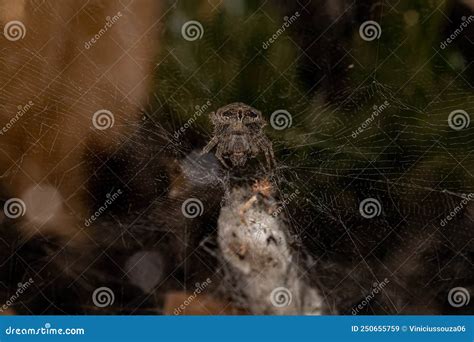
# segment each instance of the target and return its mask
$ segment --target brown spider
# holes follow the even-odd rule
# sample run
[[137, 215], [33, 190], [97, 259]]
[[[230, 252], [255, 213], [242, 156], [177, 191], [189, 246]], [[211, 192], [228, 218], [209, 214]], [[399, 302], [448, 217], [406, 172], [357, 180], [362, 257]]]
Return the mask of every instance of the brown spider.
[[263, 128], [266, 124], [261, 112], [250, 106], [243, 103], [238, 102], [229, 104], [219, 109], [215, 112], [210, 113], [210, 118], [214, 126], [214, 136], [201, 153], [201, 155], [207, 153], [217, 146], [215, 155], [225, 167], [229, 167], [224, 159], [229, 159], [234, 167], [243, 166], [249, 158], [255, 158], [260, 152], [264, 153], [269, 168], [276, 164], [271, 141], [264, 135]]

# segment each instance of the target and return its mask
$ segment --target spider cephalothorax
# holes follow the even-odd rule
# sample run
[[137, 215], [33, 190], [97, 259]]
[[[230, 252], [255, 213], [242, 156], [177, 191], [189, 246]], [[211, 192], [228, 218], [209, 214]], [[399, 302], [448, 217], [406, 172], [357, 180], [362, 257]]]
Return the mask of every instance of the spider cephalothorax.
[[203, 149], [202, 154], [207, 153], [216, 146], [216, 157], [227, 167], [226, 159], [230, 160], [234, 167], [243, 166], [249, 158], [255, 158], [260, 152], [264, 153], [267, 163], [270, 169], [275, 162], [271, 141], [264, 135], [263, 128], [266, 124], [261, 112], [250, 106], [243, 103], [233, 103], [222, 107], [209, 115], [214, 126], [214, 133], [213, 137], [206, 147]]

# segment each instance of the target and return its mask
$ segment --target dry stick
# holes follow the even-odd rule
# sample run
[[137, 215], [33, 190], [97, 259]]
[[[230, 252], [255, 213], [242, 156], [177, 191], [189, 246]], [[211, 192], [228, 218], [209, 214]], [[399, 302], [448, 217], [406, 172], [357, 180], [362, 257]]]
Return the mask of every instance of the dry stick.
[[272, 196], [264, 197], [256, 195], [248, 187], [244, 186], [233, 189], [227, 202], [221, 209], [218, 224], [218, 238], [219, 252], [224, 260], [223, 267], [227, 281], [234, 286], [227, 286], [230, 295], [237, 305], [244, 307], [254, 314], [279, 314], [283, 315], [294, 314], [308, 314], [317, 315], [323, 313], [323, 300], [318, 290], [310, 286], [305, 280], [301, 278], [294, 260], [294, 254], [289, 245], [289, 232], [287, 226], [280, 217], [271, 213], [277, 201]]

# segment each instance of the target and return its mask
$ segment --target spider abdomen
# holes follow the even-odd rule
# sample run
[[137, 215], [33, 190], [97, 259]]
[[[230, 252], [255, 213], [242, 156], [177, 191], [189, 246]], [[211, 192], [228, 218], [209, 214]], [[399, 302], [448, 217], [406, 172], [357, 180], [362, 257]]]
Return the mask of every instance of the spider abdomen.
[[251, 147], [247, 138], [246, 135], [232, 134], [227, 144], [225, 153], [229, 158], [234, 166], [242, 166], [246, 163]]

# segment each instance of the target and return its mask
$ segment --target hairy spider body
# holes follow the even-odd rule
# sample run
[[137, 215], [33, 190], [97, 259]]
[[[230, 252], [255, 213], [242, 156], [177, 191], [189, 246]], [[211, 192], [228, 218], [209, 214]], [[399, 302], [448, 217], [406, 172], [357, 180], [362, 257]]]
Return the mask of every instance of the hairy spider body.
[[203, 150], [202, 154], [208, 153], [216, 146], [216, 156], [225, 167], [230, 167], [225, 160], [230, 160], [233, 167], [237, 167], [244, 166], [248, 159], [256, 157], [260, 152], [264, 153], [269, 169], [275, 164], [275, 160], [271, 141], [264, 135], [263, 128], [266, 124], [261, 112], [250, 106], [243, 103], [237, 102], [225, 106], [210, 114], [210, 118], [214, 126], [213, 138], [211, 140]]

